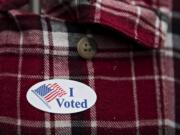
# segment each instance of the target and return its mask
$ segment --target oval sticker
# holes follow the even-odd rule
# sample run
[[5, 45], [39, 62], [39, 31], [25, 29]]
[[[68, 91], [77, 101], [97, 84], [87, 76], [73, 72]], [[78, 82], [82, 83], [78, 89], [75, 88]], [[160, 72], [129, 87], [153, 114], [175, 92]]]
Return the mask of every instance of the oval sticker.
[[97, 98], [96, 94], [93, 89], [86, 85], [77, 81], [60, 79], [54, 79], [52, 80], [48, 80], [40, 82], [32, 86], [28, 91], [26, 97], [29, 103], [36, 108], [43, 111], [51, 113], [68, 114], [80, 112], [84, 111], [92, 107], [95, 103]]

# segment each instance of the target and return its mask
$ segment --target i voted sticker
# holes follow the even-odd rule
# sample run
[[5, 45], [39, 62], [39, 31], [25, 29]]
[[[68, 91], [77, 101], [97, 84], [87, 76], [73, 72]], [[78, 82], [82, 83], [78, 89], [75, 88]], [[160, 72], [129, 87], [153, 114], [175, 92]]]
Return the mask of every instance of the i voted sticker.
[[51, 113], [66, 114], [68, 114], [80, 112], [84, 111], [92, 107], [95, 103], [97, 98], [96, 94], [93, 89], [83, 83], [71, 80], [59, 79], [55, 79], [51, 80], [48, 80], [40, 82], [32, 86], [28, 91], [26, 96], [29, 103], [36, 108], [43, 111]]

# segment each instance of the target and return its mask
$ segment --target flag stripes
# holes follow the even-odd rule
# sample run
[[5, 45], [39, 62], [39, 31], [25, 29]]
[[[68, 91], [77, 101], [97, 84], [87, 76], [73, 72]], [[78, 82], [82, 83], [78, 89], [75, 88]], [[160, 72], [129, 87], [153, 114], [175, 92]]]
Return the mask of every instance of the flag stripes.
[[48, 84], [47, 86], [45, 85], [40, 86], [40, 87], [33, 91], [37, 94], [47, 102], [50, 102], [57, 97], [63, 97], [61, 96], [68, 94], [56, 83], [52, 84]]

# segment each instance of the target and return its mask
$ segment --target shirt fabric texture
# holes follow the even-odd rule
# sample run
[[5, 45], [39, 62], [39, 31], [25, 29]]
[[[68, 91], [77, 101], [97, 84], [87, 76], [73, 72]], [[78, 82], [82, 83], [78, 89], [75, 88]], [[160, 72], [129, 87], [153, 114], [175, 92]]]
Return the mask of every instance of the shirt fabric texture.
[[[46, 0], [42, 1], [43, 9], [43, 15], [37, 15], [16, 9], [29, 2], [25, 0], [12, 0], [6, 1], [0, 0], [0, 96], [0, 135], [7, 135], [97, 135], [180, 135], [180, 70], [179, 72], [180, 62], [180, 3], [178, 0], [92, 0]], [[97, 102], [93, 107], [83, 112], [79, 113], [63, 115], [46, 113], [38, 110], [30, 105], [26, 99], [27, 90], [36, 83], [47, 79], [69, 79], [79, 81], [86, 84], [95, 90], [97, 97]], [[97, 52], [95, 56], [92, 60], [85, 60], [79, 56], [76, 47], [78, 41], [89, 33], [92, 35], [97, 44]]]

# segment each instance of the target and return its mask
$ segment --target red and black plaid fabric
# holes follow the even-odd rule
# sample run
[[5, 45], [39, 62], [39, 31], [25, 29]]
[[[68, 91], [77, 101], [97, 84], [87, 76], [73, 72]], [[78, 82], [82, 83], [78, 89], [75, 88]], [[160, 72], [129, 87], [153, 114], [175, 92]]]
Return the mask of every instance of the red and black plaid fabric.
[[[179, 135], [180, 133], [180, 75], [179, 69], [180, 63], [179, 57], [180, 29], [179, 25], [180, 21], [180, 3], [176, 0], [172, 1], [154, 0], [141, 0], [135, 1], [126, 0], [122, 1], [114, 0], [92, 0], [72, 1], [62, 0], [59, 2], [55, 0], [44, 2], [44, 14], [40, 15], [29, 14], [25, 14], [15, 10], [1, 13], [0, 20], [0, 103], [0, 134], [3, 135], [90, 135]], [[55, 78], [76, 80], [85, 83], [94, 89], [97, 95], [97, 103], [90, 109], [80, 113], [66, 115], [46, 113], [38, 110], [30, 105], [26, 99], [26, 95], [27, 91], [30, 87], [38, 82]], [[83, 37], [90, 33], [92, 34], [98, 46], [95, 58], [91, 60], [82, 59], [78, 54], [76, 48], [77, 42]], [[170, 17], [168, 22], [167, 14]]]
[[18, 8], [27, 3], [28, 0], [0, 0], [0, 12], [5, 11], [16, 8]]

